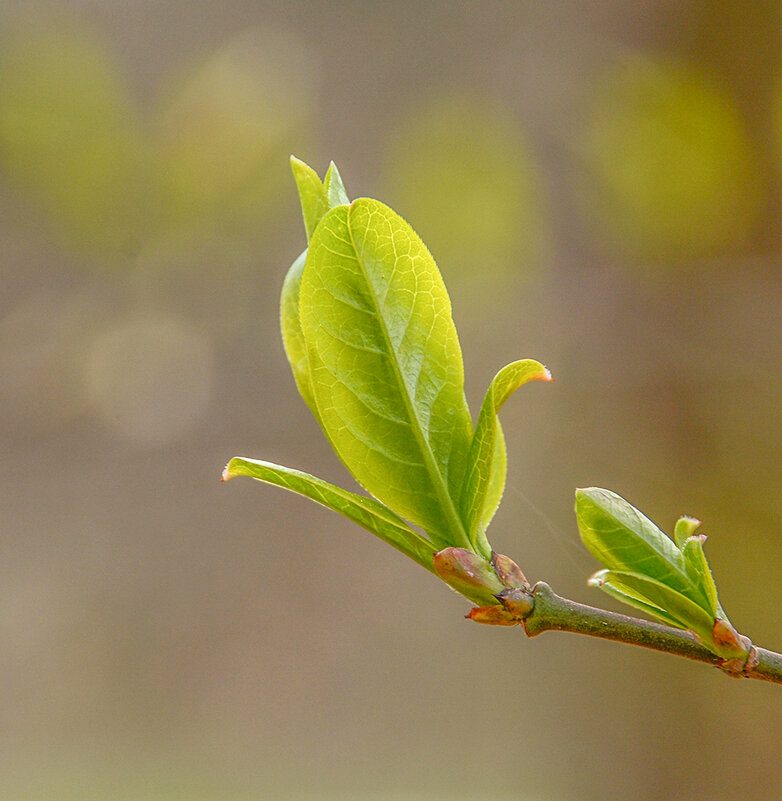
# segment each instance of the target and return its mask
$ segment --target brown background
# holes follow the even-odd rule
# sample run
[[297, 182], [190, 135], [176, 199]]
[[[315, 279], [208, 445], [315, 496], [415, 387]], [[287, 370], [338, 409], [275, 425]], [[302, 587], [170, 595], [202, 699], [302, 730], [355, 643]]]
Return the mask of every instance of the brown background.
[[528, 642], [518, 631], [469, 625], [462, 600], [360, 529], [291, 494], [248, 481], [219, 484], [220, 467], [233, 455], [269, 458], [353, 487], [297, 394], [278, 339], [277, 306], [282, 277], [305, 242], [286, 156], [292, 151], [322, 171], [335, 158], [351, 195], [378, 196], [407, 217], [431, 248], [451, 290], [473, 410], [494, 372], [512, 358], [537, 357], [551, 368], [556, 382], [525, 388], [502, 410], [510, 457], [508, 490], [491, 532], [494, 545], [567, 596], [617, 608], [584, 582], [597, 566], [578, 541], [572, 507], [573, 487], [600, 484], [627, 497], [669, 531], [680, 513], [702, 518], [723, 604], [738, 628], [762, 645], [782, 649], [781, 367], [782, 8], [779, 3], [568, 2], [71, 2], [51, 5], [5, 0], [0, 41], [0, 555], [0, 797], [6, 801], [306, 799], [534, 800], [776, 798], [782, 778], [782, 695], [772, 686], [734, 680], [682, 660], [552, 633]]

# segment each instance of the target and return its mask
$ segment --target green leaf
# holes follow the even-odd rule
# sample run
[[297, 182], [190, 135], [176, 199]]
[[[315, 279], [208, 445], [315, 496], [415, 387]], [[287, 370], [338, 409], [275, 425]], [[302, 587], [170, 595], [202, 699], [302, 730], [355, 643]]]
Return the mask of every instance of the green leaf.
[[701, 599], [701, 595], [691, 582], [686, 570], [682, 553], [668, 537], [650, 520], [621, 497], [608, 490], [596, 488], [577, 489], [575, 507], [581, 538], [588, 550], [608, 569], [641, 574], [666, 585], [672, 589], [687, 596], [696, 603]]
[[695, 518], [687, 516], [683, 516], [676, 522], [674, 533], [674, 539], [679, 549], [683, 551], [687, 539], [692, 536], [701, 524], [701, 522]]
[[312, 390], [304, 336], [301, 327], [299, 309], [299, 293], [302, 273], [307, 254], [306, 248], [293, 263], [286, 274], [281, 294], [280, 317], [281, 330], [284, 348], [299, 392], [317, 419], [319, 418]]
[[608, 595], [647, 614], [652, 617], [665, 624], [677, 628], [681, 627], [678, 621], [666, 613], [665, 611], [634, 594], [620, 590], [611, 584], [604, 583], [603, 576], [610, 572], [605, 570], [597, 573], [589, 579], [588, 584], [599, 588]]
[[332, 161], [330, 164], [325, 176], [324, 183], [325, 190], [327, 194], [330, 208], [340, 205], [348, 205], [350, 202], [341, 177], [336, 164]]
[[[690, 630], [705, 644], [711, 642], [714, 617], [706, 610], [686, 596], [667, 585], [648, 576], [632, 572], [605, 570], [594, 575], [589, 583], [593, 586], [604, 588], [609, 585], [615, 592], [625, 594], [627, 603], [650, 613], [667, 624]], [[640, 603], [633, 603], [634, 598]]]
[[449, 299], [435, 262], [413, 229], [391, 209], [372, 199], [358, 199], [349, 206], [338, 206], [327, 213], [313, 235], [300, 284], [300, 314], [309, 363], [312, 388], [322, 427], [340, 458], [362, 487], [401, 515], [424, 528], [437, 546], [470, 546], [457, 506], [473, 429], [463, 390], [463, 365]]
[[485, 395], [471, 445], [468, 461], [469, 465], [460, 495], [460, 509], [470, 540], [484, 555], [489, 556], [491, 550], [483, 533], [500, 502], [504, 489], [506, 472], [506, 463], [504, 439], [497, 417], [500, 408], [515, 390], [530, 380], [550, 380], [550, 374], [544, 366], [533, 360], [520, 360], [512, 363], [500, 370], [492, 381]]
[[304, 224], [308, 242], [311, 238], [319, 222], [329, 209], [329, 197], [323, 183], [315, 171], [305, 163], [291, 155], [290, 160], [292, 172], [298, 189]]
[[[283, 344], [299, 392], [317, 419], [319, 418], [312, 391], [305, 343], [300, 321], [299, 294], [302, 273], [307, 254], [306, 248], [290, 267], [283, 283], [280, 313]], [[291, 167], [298, 187], [308, 242], [321, 219], [332, 205], [345, 204], [349, 202], [336, 165], [332, 160], [323, 184], [313, 169], [295, 157], [291, 155]]]
[[720, 610], [716, 586], [709, 566], [703, 550], [703, 544], [706, 539], [705, 535], [693, 535], [684, 541], [682, 550], [684, 557], [686, 570], [692, 582], [701, 591], [706, 606], [713, 618], [717, 617]]
[[304, 472], [258, 460], [236, 457], [230, 460], [223, 473], [223, 481], [239, 476], [246, 476], [296, 492], [326, 507], [338, 512], [376, 535], [430, 571], [435, 572], [433, 558], [436, 551], [429, 542], [408, 527], [397, 515], [376, 500], [357, 495]]

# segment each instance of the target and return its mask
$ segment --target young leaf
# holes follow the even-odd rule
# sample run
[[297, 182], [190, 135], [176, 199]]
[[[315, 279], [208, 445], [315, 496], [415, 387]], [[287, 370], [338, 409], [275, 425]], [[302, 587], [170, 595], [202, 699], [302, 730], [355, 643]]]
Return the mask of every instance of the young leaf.
[[610, 596], [645, 613], [663, 623], [672, 627], [681, 628], [679, 622], [669, 615], [665, 611], [632, 593], [620, 590], [612, 584], [606, 583], [603, 579], [610, 571], [604, 570], [592, 575], [587, 585], [597, 587]]
[[432, 257], [411, 227], [391, 209], [372, 199], [358, 199], [350, 207], [338, 206], [327, 213], [312, 237], [301, 281], [300, 311], [314, 397], [322, 427], [340, 458], [362, 487], [404, 517], [423, 527], [437, 546], [470, 546], [457, 506], [473, 429], [464, 395], [462, 358], [447, 292]]
[[317, 419], [319, 418], [312, 391], [305, 343], [300, 321], [299, 308], [299, 294], [302, 272], [308, 251], [305, 249], [289, 268], [283, 283], [280, 308], [280, 321], [283, 344], [299, 392]]
[[694, 517], [684, 516], [678, 519], [674, 530], [674, 539], [680, 550], [684, 551], [684, 546], [688, 538], [694, 535], [701, 522]]
[[[647, 576], [632, 572], [605, 570], [594, 575], [589, 583], [604, 589], [607, 585], [617, 592], [626, 595], [625, 601], [631, 605], [641, 608], [668, 624], [693, 631], [704, 645], [711, 642], [714, 617], [708, 611], [683, 594], [673, 589], [668, 585]], [[633, 598], [645, 604], [645, 608], [633, 602]], [[662, 610], [662, 615], [653, 610]]]
[[701, 597], [687, 575], [682, 553], [666, 535], [650, 520], [621, 497], [608, 490], [596, 488], [576, 490], [576, 514], [582, 540], [590, 552], [608, 569], [641, 574], [666, 585], [697, 603]]
[[327, 195], [330, 208], [340, 205], [346, 205], [350, 203], [349, 199], [336, 164], [332, 161], [329, 166], [324, 179], [324, 187]]
[[328, 194], [324, 185], [315, 171], [302, 161], [291, 155], [290, 160], [293, 175], [298, 189], [306, 234], [308, 243], [318, 224], [329, 208], [329, 201]]
[[686, 570], [692, 582], [701, 591], [706, 606], [713, 618], [717, 617], [720, 611], [716, 586], [703, 550], [703, 543], [706, 539], [705, 535], [694, 535], [689, 537], [684, 541], [682, 550], [684, 557]]
[[[319, 418], [312, 391], [303, 333], [301, 327], [299, 305], [299, 293], [301, 277], [307, 254], [306, 248], [290, 267], [283, 283], [280, 313], [283, 344], [299, 392], [317, 419]], [[321, 219], [332, 205], [348, 204], [349, 201], [336, 166], [332, 160], [322, 184], [314, 170], [297, 158], [291, 155], [291, 166], [298, 187], [308, 242]]]
[[512, 363], [500, 370], [492, 381], [485, 395], [472, 441], [468, 461], [468, 467], [460, 495], [460, 510], [471, 542], [488, 558], [490, 549], [483, 533], [500, 502], [504, 490], [506, 466], [504, 439], [497, 417], [500, 408], [515, 390], [530, 380], [550, 380], [550, 374], [544, 366], [533, 360], [520, 360]]
[[435, 573], [433, 558], [436, 551], [429, 542], [408, 527], [397, 515], [376, 500], [357, 495], [301, 471], [258, 460], [236, 457], [230, 460], [223, 473], [223, 481], [239, 476], [246, 476], [296, 492], [309, 498], [326, 507], [336, 511], [365, 528], [427, 569]]

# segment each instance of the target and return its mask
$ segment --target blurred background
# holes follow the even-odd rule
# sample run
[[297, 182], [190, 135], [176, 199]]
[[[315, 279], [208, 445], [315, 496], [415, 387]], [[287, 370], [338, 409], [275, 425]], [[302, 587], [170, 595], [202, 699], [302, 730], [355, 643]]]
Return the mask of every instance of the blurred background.
[[469, 625], [464, 600], [359, 528], [296, 496], [246, 480], [220, 485], [220, 470], [231, 455], [266, 458], [354, 487], [295, 390], [278, 334], [278, 297], [284, 273], [305, 242], [288, 156], [292, 152], [323, 172], [333, 157], [351, 194], [381, 198], [408, 219], [429, 245], [451, 290], [473, 410], [495, 371], [513, 358], [536, 357], [552, 369], [555, 383], [526, 387], [502, 410], [510, 460], [508, 490], [490, 535], [495, 546], [566, 596], [617, 609], [585, 581], [598, 566], [579, 544], [571, 502], [575, 486], [602, 485], [622, 494], [669, 531], [681, 513], [701, 518], [724, 605], [736, 626], [760, 644], [782, 650], [782, 458], [782, 4], [778, 2], [312, 2], [112, 0], [49, 3], [3, 0], [0, 39], [0, 538], [0, 798], [4, 801], [232, 801], [236, 799], [546, 801], [775, 798], [782, 778], [782, 695], [769, 684], [733, 681], [696, 663], [551, 632], [528, 642], [520, 631]]

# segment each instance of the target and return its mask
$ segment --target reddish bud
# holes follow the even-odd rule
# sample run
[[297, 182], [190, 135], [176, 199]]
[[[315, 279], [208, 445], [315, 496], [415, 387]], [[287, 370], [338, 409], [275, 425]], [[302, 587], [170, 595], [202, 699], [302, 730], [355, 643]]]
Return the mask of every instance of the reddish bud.
[[505, 587], [509, 589], [514, 588], [522, 588], [527, 589], [529, 585], [523, 573], [517, 564], [507, 556], [494, 552], [492, 554], [492, 565], [497, 576]]
[[466, 615], [466, 618], [478, 623], [493, 625], [510, 626], [519, 624], [520, 621], [502, 607], [498, 605], [491, 606], [475, 607]]
[[481, 605], [495, 605], [495, 595], [505, 589], [489, 563], [474, 553], [463, 548], [449, 547], [434, 554], [433, 564], [435, 571], [440, 578], [458, 592]]
[[532, 613], [534, 606], [534, 600], [532, 595], [528, 588], [511, 588], [505, 590], [496, 596], [501, 603], [505, 611], [510, 614], [518, 621], [525, 619]]

